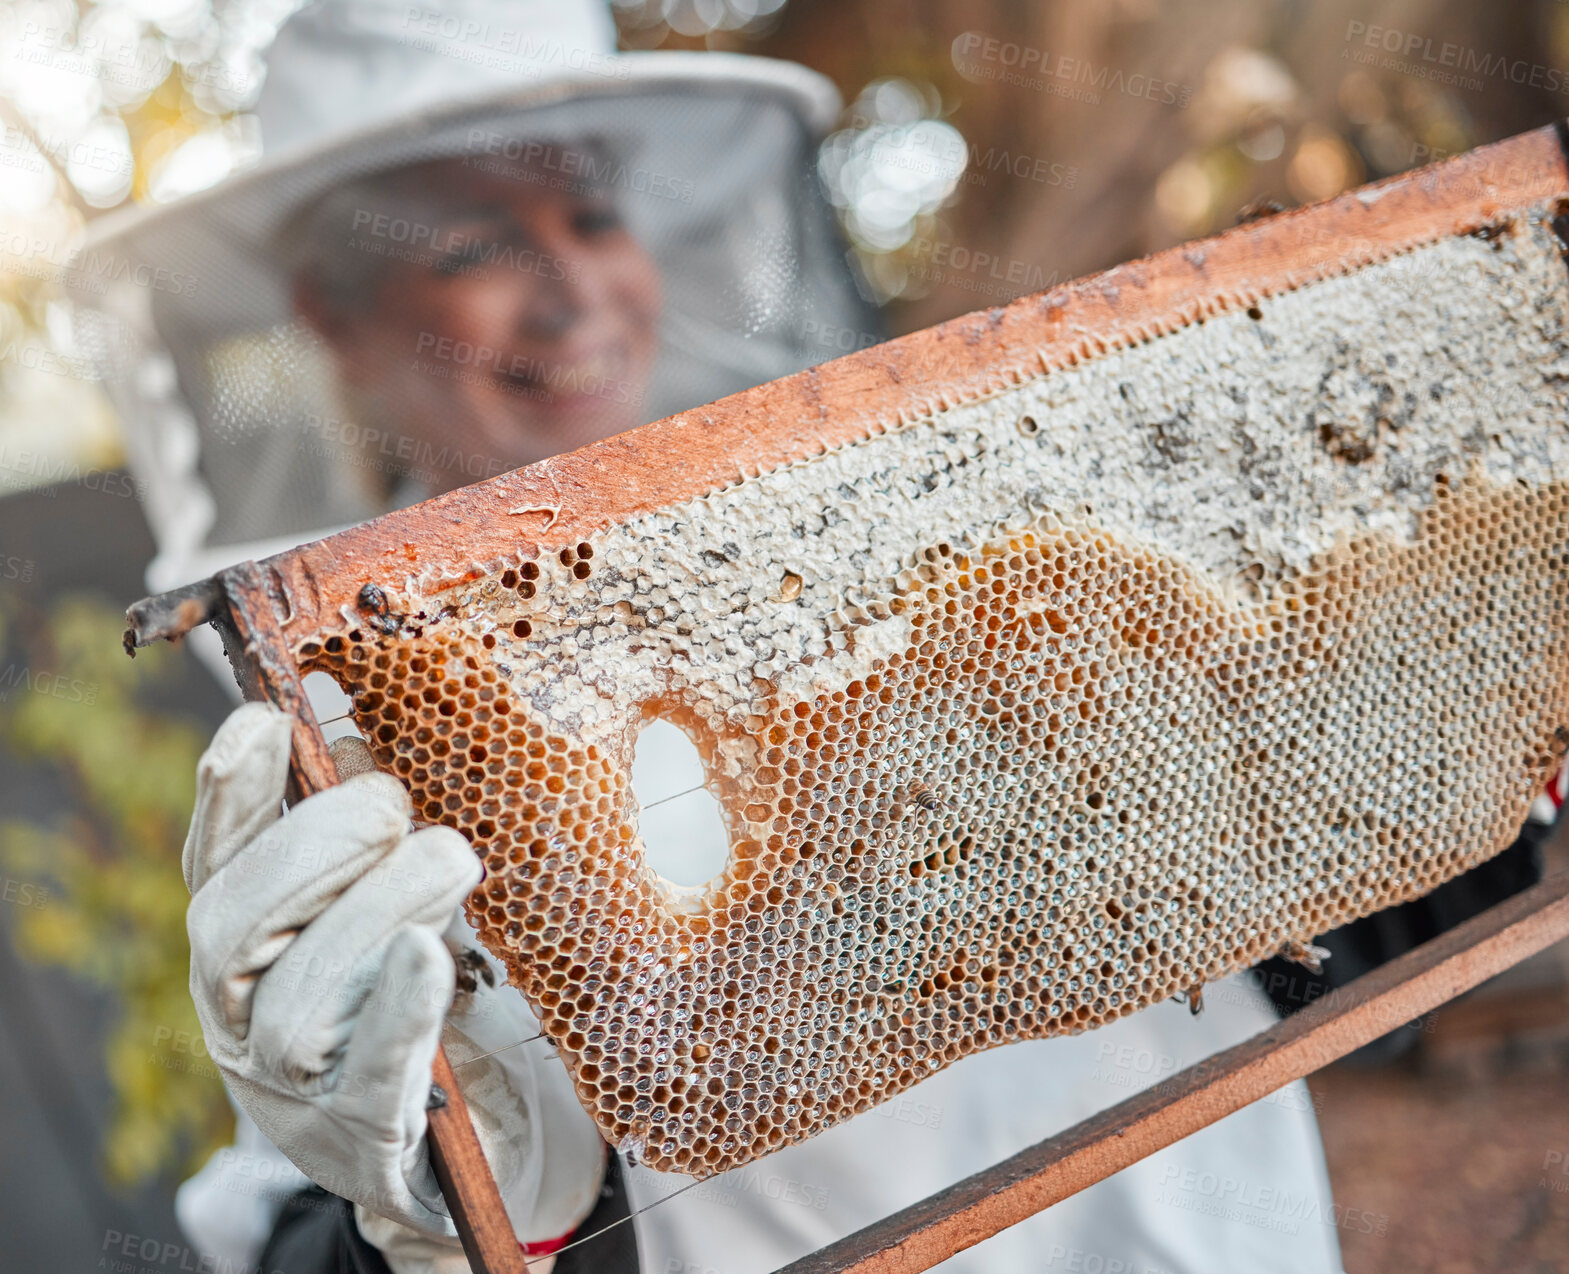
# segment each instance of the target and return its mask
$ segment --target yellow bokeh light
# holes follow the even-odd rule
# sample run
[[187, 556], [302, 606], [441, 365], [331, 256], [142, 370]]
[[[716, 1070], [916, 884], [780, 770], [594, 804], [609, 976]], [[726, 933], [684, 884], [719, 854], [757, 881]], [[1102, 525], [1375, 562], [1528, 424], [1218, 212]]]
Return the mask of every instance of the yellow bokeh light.
[[1300, 202], [1310, 202], [1329, 198], [1360, 182], [1363, 176], [1363, 166], [1355, 151], [1337, 134], [1316, 126], [1303, 128], [1300, 140], [1287, 168], [1287, 183], [1293, 197]]

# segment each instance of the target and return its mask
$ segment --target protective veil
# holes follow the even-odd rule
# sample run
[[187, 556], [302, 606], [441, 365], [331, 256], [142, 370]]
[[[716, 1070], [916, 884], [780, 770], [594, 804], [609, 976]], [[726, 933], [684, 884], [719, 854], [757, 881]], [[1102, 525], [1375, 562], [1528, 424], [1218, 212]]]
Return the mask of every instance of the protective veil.
[[[834, 224], [815, 179], [816, 141], [837, 112], [837, 94], [823, 78], [794, 65], [723, 54], [612, 54], [606, 14], [581, 6], [447, 5], [433, 24], [403, 6], [327, 4], [304, 10], [280, 32], [260, 113], [269, 156], [258, 168], [164, 209], [109, 219], [83, 253], [83, 271], [108, 283], [79, 325], [127, 428], [132, 467], [146, 484], [148, 513], [160, 551], [148, 584], [162, 590], [429, 495], [436, 470], [454, 486], [512, 467], [506, 457], [399, 434], [362, 395], [353, 402], [321, 337], [296, 306], [302, 275], [348, 290], [393, 262], [528, 283], [571, 275], [574, 260], [457, 223], [440, 190], [380, 189], [365, 179], [442, 159], [540, 197], [584, 195], [611, 204], [662, 277], [657, 357], [646, 381], [602, 368], [525, 368], [545, 390], [553, 375], [578, 375], [574, 388], [631, 407], [628, 428], [811, 365], [838, 351], [825, 334], [876, 332], [875, 317], [853, 286]], [[514, 350], [462, 341], [436, 329], [395, 355], [424, 363], [428, 379], [456, 383], [518, 369]], [[568, 450], [599, 434], [560, 437]]]

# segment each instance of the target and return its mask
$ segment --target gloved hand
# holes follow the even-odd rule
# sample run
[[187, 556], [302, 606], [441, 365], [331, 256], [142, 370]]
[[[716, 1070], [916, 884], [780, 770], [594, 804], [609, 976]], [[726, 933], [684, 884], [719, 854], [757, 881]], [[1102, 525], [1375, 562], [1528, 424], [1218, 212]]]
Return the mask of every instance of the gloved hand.
[[[441, 826], [410, 832], [410, 805], [404, 788], [388, 774], [360, 773], [280, 814], [290, 750], [290, 718], [268, 705], [246, 704], [225, 721], [199, 764], [195, 813], [182, 862], [193, 897], [187, 919], [192, 951], [191, 989], [208, 1048], [234, 1096], [269, 1139], [311, 1179], [360, 1206], [361, 1228], [374, 1243], [409, 1253], [395, 1267], [412, 1268], [449, 1245], [424, 1245], [400, 1225], [435, 1237], [455, 1234], [429, 1162], [425, 1112], [432, 1062], [455, 989], [455, 964], [441, 933], [467, 934], [455, 910], [483, 873], [462, 835]], [[604, 1168], [603, 1144], [573, 1095], [564, 1069], [540, 1044], [506, 1047], [538, 1031], [521, 998], [503, 984], [466, 993], [446, 1030], [451, 1058], [514, 1225], [523, 1239], [550, 1239], [572, 1229], [594, 1206]], [[504, 1051], [465, 1065], [464, 1059], [494, 1050]]]

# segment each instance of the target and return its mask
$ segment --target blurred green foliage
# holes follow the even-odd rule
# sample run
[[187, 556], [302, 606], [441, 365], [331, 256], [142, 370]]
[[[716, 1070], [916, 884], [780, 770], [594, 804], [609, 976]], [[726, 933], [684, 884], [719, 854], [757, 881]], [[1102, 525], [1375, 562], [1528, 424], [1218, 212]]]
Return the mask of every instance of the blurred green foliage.
[[0, 820], [0, 868], [49, 889], [47, 905], [19, 910], [14, 934], [21, 954], [36, 962], [59, 966], [112, 995], [121, 1012], [106, 1041], [106, 1065], [115, 1096], [115, 1111], [103, 1139], [108, 1179], [128, 1185], [165, 1172], [186, 1173], [231, 1136], [233, 1119], [217, 1071], [200, 1046], [200, 1030], [188, 990], [189, 951], [184, 918], [188, 897], [179, 860], [194, 799], [195, 768], [207, 731], [186, 719], [146, 707], [150, 692], [182, 671], [177, 653], [168, 647], [145, 650], [132, 662], [120, 647], [123, 617], [96, 597], [66, 597], [45, 612], [0, 603], [0, 666], [31, 671], [32, 677], [12, 675], [0, 704], [0, 746], [19, 759], [49, 765], [60, 775], [72, 799], [47, 826], [14, 818]]

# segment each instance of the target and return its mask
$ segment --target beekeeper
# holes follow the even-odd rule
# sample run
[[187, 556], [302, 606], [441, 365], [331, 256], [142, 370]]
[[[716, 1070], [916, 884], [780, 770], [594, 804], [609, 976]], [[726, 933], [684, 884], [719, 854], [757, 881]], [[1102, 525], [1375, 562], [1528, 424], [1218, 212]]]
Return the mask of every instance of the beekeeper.
[[[876, 332], [816, 182], [816, 147], [839, 109], [830, 83], [798, 65], [712, 53], [616, 54], [608, 11], [585, 4], [325, 0], [293, 16], [277, 37], [260, 106], [265, 162], [179, 203], [109, 223], [93, 250], [158, 265], [182, 286], [139, 286], [123, 275], [82, 329], [106, 362], [159, 548], [148, 582], [157, 591], [811, 365], [833, 350], [823, 333]], [[458, 909], [482, 869], [457, 831], [410, 828], [408, 798], [394, 778], [366, 772], [279, 815], [288, 758], [288, 725], [273, 709], [249, 704], [223, 724], [200, 766], [197, 807], [185, 852], [194, 995], [210, 1050], [240, 1110], [237, 1140], [181, 1189], [177, 1211], [196, 1249], [252, 1269], [425, 1271], [466, 1269], [429, 1163], [424, 1116], [431, 1061], [443, 1030], [521, 1243], [556, 1268], [731, 1274], [769, 1271], [1040, 1140], [1273, 1022], [1263, 996], [1240, 981], [1210, 988], [1202, 1016], [1169, 1003], [1082, 1036], [1010, 1045], [969, 1058], [822, 1136], [701, 1184], [651, 1173], [608, 1152], [517, 992], [487, 983]], [[955, 1258], [945, 1269], [1327, 1274], [1338, 1269], [1337, 1225], [1308, 1092], [1298, 1083]], [[338, 745], [342, 770], [357, 766], [352, 742]]]

